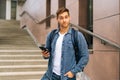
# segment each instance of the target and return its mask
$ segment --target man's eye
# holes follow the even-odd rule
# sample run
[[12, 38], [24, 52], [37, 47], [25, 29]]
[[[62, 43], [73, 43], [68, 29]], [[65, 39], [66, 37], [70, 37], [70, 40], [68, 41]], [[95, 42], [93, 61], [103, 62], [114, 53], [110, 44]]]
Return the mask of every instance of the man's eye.
[[63, 19], [63, 17], [60, 17], [60, 19]]
[[68, 17], [69, 16], [65, 16], [66, 20]]

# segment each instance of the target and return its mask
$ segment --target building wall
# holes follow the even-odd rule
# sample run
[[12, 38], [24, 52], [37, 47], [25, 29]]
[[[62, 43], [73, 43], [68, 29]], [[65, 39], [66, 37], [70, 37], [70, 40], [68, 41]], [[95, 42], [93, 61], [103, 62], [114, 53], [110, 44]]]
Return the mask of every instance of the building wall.
[[[119, 63], [120, 50], [114, 48], [106, 44], [107, 45], [102, 44], [101, 41], [95, 38], [93, 38], [93, 54], [90, 55], [90, 61], [87, 67], [88, 67], [87, 70], [92, 79], [93, 80], [119, 80], [120, 78], [119, 76], [120, 72], [119, 66], [120, 67]], [[120, 1], [118, 0], [93, 0], [93, 32], [111, 41], [120, 45], [120, 35], [119, 37], [120, 31]]]
[[6, 20], [10, 20], [11, 18], [11, 0], [6, 0]]
[[[39, 22], [45, 18], [46, 18], [46, 0], [42, 1], [44, 0], [36, 0], [38, 1], [31, 0], [27, 0], [23, 7], [22, 6], [21, 13], [23, 11], [27, 11], [34, 19], [34, 20], [30, 18], [30, 16], [26, 14], [23, 15], [21, 19], [21, 28], [23, 26], [27, 26], [32, 33], [33, 34], [40, 44], [45, 44], [45, 41], [48, 31], [49, 33], [52, 27], [53, 29], [54, 28], [54, 24], [52, 22], [54, 22], [55, 19], [51, 20], [51, 25], [52, 24], [51, 28], [48, 28], [47, 30], [46, 27], [46, 22], [41, 23], [43, 24], [36, 23], [36, 21]], [[52, 9], [51, 12], [53, 13]]]
[[13, 19], [16, 20], [20, 20], [20, 15], [19, 17], [20, 12], [19, 12], [21, 7], [22, 6], [18, 4], [17, 1], [13, 0], [0, 0], [0, 19], [4, 19], [9, 20]]
[[6, 7], [6, 1], [4, 0], [0, 0], [0, 19], [5, 19]]
[[76, 1], [72, 0], [66, 0], [66, 6], [70, 11], [71, 16], [70, 14], [71, 18], [71, 23], [73, 23], [78, 25], [79, 23], [79, 16], [78, 18], [79, 14], [79, 8], [78, 10], [79, 6], [79, 1], [77, 0]]
[[18, 4], [20, 3], [17, 3], [16, 10], [16, 20], [20, 20], [20, 14], [21, 8], [22, 6]]

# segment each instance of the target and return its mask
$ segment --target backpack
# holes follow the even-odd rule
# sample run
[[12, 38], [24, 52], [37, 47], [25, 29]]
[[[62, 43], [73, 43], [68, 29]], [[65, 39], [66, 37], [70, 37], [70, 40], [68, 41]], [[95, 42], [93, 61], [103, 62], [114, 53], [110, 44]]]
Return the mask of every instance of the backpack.
[[[72, 37], [71, 37], [74, 48], [75, 52], [76, 64], [77, 64], [79, 60], [78, 49], [78, 42], [77, 44], [78, 40], [77, 42], [78, 38], [78, 31], [73, 28], [72, 29]], [[50, 34], [50, 42], [51, 44], [54, 38], [55, 34], [55, 33], [57, 29], [56, 29], [52, 30], [52, 32]]]

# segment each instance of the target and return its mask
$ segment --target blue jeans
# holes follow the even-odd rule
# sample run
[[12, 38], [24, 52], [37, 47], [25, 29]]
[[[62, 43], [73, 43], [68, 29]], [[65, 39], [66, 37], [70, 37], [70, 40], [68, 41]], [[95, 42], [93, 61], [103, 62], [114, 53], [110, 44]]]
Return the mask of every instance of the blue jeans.
[[[61, 80], [61, 76], [57, 75], [54, 73], [52, 75], [52, 80]], [[73, 78], [69, 78], [66, 80], [76, 80], [75, 77]]]
[[61, 76], [57, 75], [54, 73], [52, 75], [52, 80], [61, 80]]

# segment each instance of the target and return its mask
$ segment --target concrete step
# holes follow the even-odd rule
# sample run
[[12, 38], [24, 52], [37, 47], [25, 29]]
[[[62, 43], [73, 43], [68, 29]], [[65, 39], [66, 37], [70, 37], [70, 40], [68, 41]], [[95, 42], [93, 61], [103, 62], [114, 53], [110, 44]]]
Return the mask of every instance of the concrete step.
[[0, 76], [0, 80], [35, 80], [33, 79], [38, 80], [42, 80], [39, 78], [41, 78], [43, 73], [41, 74], [29, 75], [27, 75], [23, 76], [25, 75], [17, 76], [18, 75], [14, 76]]
[[31, 71], [33, 72], [4, 72], [0, 73], [0, 80], [20, 80], [33, 79], [39, 79], [40, 80], [40, 77], [46, 72], [44, 71], [33, 71], [35, 72]]
[[33, 72], [4, 72], [0, 73], [0, 77], [3, 76], [19, 76], [32, 75], [36, 75], [34, 74], [39, 75], [40, 75], [46, 72], [44, 71], [33, 71], [35, 72], [31, 71]]
[[41, 51], [39, 50], [0, 50], [0, 55], [41, 55]]
[[43, 65], [47, 64], [47, 61], [41, 60], [0, 60], [0, 66], [2, 65], [6, 66], [4, 65]]
[[24, 70], [24, 72], [37, 71], [46, 71], [47, 67], [47, 65], [9, 65], [5, 66], [0, 66], [0, 72], [23, 72]]
[[19, 79], [22, 80], [41, 80], [39, 79]]
[[9, 59], [10, 60], [15, 59], [13, 60], [24, 59], [42, 59], [42, 55], [0, 55], [0, 60], [8, 60]]

